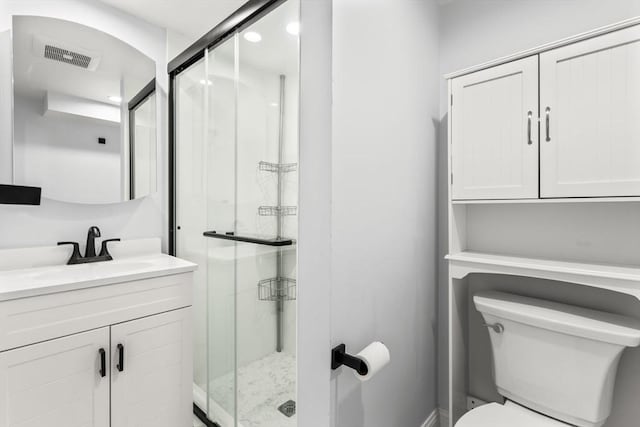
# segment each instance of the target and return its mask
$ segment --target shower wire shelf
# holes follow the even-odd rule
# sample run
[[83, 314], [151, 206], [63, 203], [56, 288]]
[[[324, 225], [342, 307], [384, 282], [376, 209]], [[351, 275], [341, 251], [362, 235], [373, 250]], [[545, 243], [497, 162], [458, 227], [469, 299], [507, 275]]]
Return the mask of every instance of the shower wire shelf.
[[278, 172], [283, 173], [293, 172], [297, 170], [297, 163], [274, 163], [263, 161], [259, 161], [259, 170], [262, 171], [278, 173]]
[[297, 206], [259, 206], [258, 212], [260, 216], [293, 216], [297, 214]]
[[275, 278], [270, 278], [259, 281], [258, 286], [258, 296], [260, 301], [287, 301], [296, 300], [297, 287], [295, 279], [280, 277]]

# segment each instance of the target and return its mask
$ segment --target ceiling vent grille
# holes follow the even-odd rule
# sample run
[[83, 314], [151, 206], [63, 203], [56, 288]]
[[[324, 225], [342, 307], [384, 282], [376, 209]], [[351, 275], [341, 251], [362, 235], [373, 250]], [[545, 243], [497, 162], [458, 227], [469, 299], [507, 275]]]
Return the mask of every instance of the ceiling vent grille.
[[54, 46], [48, 45], [45, 45], [44, 57], [53, 60], [65, 63], [83, 68], [88, 69], [91, 62], [92, 58], [86, 55], [61, 48]]
[[38, 35], [34, 35], [33, 40], [33, 54], [37, 57], [44, 58], [78, 67], [87, 70], [92, 71], [96, 70], [101, 60], [101, 56], [100, 52], [77, 47], [67, 43], [58, 41]]

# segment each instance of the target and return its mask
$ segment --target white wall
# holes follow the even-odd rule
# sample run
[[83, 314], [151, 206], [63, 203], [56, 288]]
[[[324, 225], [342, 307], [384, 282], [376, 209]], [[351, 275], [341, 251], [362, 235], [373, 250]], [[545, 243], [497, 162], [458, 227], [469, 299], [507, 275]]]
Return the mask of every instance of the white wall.
[[[9, 30], [11, 23], [11, 14], [37, 15], [69, 20], [93, 27], [125, 41], [152, 59], [156, 62], [159, 100], [158, 125], [160, 130], [159, 139], [158, 174], [160, 193], [142, 200], [106, 206], [82, 206], [44, 200], [40, 207], [0, 206], [0, 248], [45, 245], [61, 240], [84, 241], [88, 227], [93, 224], [101, 227], [104, 236], [125, 238], [162, 236], [166, 249], [167, 219], [167, 112], [166, 31], [146, 22], [109, 7], [95, 0], [7, 0], [0, 3], [0, 34]], [[0, 124], [11, 123], [11, 108], [6, 97], [0, 97]], [[0, 157], [0, 180], [6, 183], [12, 156], [4, 156]], [[11, 126], [0, 126], [0, 142], [3, 154], [7, 149], [6, 145], [11, 139]], [[7, 63], [7, 52], [0, 50], [2, 65]], [[5, 87], [7, 82], [3, 78], [0, 87]], [[6, 77], [0, 70], [0, 78]]]
[[382, 340], [390, 348], [392, 363], [368, 383], [361, 383], [346, 369], [332, 374], [332, 425], [340, 427], [420, 426], [436, 406], [436, 276], [435, 272], [436, 242], [436, 126], [438, 115], [438, 13], [436, 1], [427, 0], [340, 0], [333, 3], [333, 37], [332, 248], [331, 321], [333, 346], [345, 342], [349, 351], [356, 352], [374, 340]]
[[298, 265], [298, 280], [300, 284], [297, 295], [298, 319], [297, 341], [298, 367], [298, 425], [308, 427], [328, 427], [331, 410], [329, 350], [331, 346], [331, 248], [332, 172], [331, 152], [332, 115], [331, 111], [332, 93], [332, 0], [301, 0], [301, 22], [300, 51], [301, 57], [300, 74], [299, 220]]
[[[640, 15], [640, 0], [565, 0], [561, 1], [539, 0], [457, 0], [440, 6], [440, 75], [460, 69], [619, 21]], [[446, 192], [447, 188], [446, 164], [447, 122], [447, 104], [446, 81], [440, 76], [440, 114], [438, 186], [438, 242], [439, 312], [438, 316], [439, 334], [438, 344], [439, 354], [439, 406], [445, 409], [448, 405], [447, 386], [448, 359], [447, 288], [447, 267], [443, 258], [446, 252], [447, 238]]]

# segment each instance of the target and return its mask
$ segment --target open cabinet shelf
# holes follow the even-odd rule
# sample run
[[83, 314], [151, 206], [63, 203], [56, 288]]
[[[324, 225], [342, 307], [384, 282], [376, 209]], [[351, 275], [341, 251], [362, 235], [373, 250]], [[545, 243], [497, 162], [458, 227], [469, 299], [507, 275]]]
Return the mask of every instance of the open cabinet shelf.
[[462, 279], [473, 273], [506, 274], [575, 283], [609, 290], [631, 295], [640, 300], [640, 267], [597, 264], [508, 256], [466, 251], [445, 256], [449, 261], [451, 278]]
[[573, 198], [552, 198], [542, 199], [538, 198], [532, 199], [496, 199], [474, 200], [452, 200], [452, 205], [476, 205], [499, 204], [552, 204], [575, 203], [621, 203], [640, 202], [640, 197], [632, 196], [628, 197], [589, 197], [583, 198], [579, 197]]

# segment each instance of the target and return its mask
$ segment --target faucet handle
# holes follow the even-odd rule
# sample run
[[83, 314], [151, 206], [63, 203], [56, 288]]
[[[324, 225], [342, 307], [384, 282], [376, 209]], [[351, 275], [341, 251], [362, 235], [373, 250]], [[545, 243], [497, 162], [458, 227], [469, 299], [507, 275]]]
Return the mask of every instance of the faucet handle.
[[101, 246], [101, 250], [99, 256], [101, 257], [103, 256], [108, 257], [109, 260], [113, 259], [108, 250], [108, 243], [110, 242], [119, 241], [122, 239], [118, 238], [113, 238], [111, 239], [107, 239], [102, 241]]
[[60, 246], [65, 245], [72, 245], [73, 247], [73, 251], [71, 256], [68, 262], [68, 264], [74, 264], [78, 263], [78, 260], [82, 259], [82, 257], [80, 253], [79, 244], [80, 243], [75, 242], [66, 241], [62, 242], [59, 242], [56, 244]]

